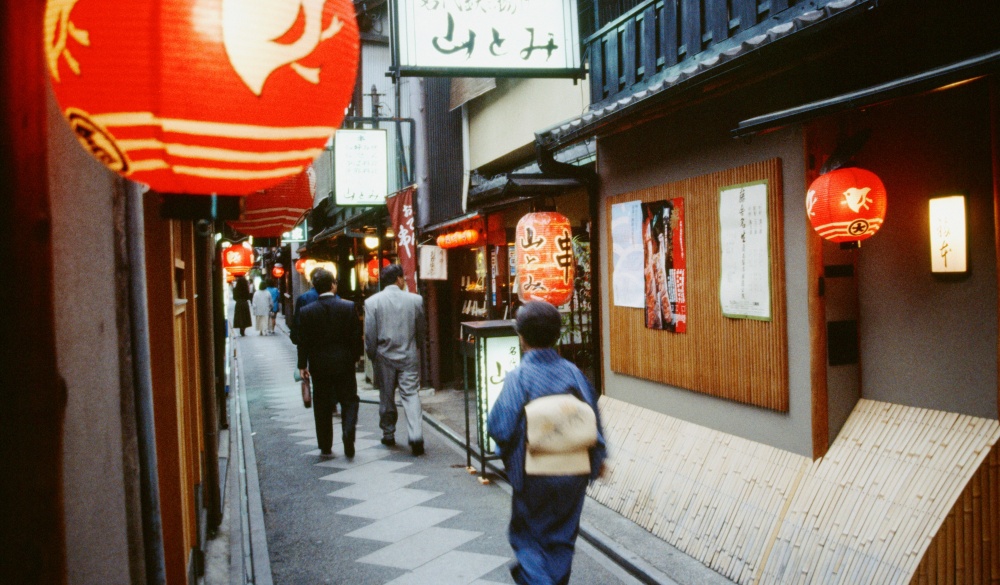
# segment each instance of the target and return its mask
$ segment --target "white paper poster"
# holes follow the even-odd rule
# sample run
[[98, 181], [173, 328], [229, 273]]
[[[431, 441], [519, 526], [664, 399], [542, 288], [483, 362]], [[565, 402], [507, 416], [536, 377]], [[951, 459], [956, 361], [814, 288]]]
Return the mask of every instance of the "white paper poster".
[[419, 266], [420, 276], [422, 280], [447, 280], [447, 255], [445, 250], [437, 246], [427, 245], [421, 245], [419, 248]]
[[640, 200], [611, 205], [612, 256], [613, 276], [613, 300], [615, 306], [645, 308], [644, 291], [644, 255], [642, 233], [642, 211]]
[[763, 320], [771, 320], [767, 196], [767, 181], [753, 183], [725, 187], [720, 190], [719, 207], [721, 246], [721, 264], [720, 297], [723, 315], [732, 318], [745, 318]]
[[341, 129], [334, 134], [335, 182], [336, 205], [385, 205], [388, 192], [387, 130], [369, 130]]

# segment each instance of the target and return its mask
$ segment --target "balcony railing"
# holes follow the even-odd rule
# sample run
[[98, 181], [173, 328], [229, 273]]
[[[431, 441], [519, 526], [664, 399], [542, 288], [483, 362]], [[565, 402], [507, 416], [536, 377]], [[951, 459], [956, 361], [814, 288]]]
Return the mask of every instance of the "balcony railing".
[[596, 104], [630, 93], [653, 81], [675, 66], [681, 66], [701, 53], [718, 47], [730, 39], [752, 35], [768, 26], [782, 12], [801, 5], [816, 4], [805, 0], [647, 0], [639, 3], [586, 39], [585, 46], [590, 67], [591, 101]]

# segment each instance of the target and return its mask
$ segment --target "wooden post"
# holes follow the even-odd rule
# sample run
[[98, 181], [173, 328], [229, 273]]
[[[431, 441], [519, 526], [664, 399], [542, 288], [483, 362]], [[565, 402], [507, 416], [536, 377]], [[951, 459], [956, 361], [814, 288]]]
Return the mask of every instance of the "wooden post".
[[0, 530], [0, 572], [5, 583], [65, 583], [66, 564], [62, 467], [66, 390], [57, 370], [53, 290], [53, 268], [50, 202], [47, 179], [47, 78], [42, 49], [44, 2], [40, 0], [5, 1], [0, 8], [0, 30], [6, 45], [0, 60], [0, 103], [4, 104], [0, 118], [0, 189], [4, 203], [0, 208], [0, 249], [4, 250], [7, 272], [17, 281], [4, 288], [3, 304], [8, 321], [2, 329], [4, 362], [0, 384], [0, 458], [7, 468], [0, 483], [0, 517], [4, 517]]

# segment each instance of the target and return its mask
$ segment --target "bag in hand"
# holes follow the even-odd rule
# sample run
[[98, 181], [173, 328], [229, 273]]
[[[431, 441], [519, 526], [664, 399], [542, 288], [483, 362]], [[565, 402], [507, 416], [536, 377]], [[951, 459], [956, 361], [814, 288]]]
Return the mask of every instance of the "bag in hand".
[[542, 397], [531, 401], [524, 407], [527, 430], [527, 444], [525, 464], [525, 473], [529, 475], [582, 475], [591, 473], [589, 448], [597, 444], [597, 431], [596, 416], [590, 405], [571, 394], [556, 394]]
[[304, 406], [307, 409], [311, 407], [311, 385], [309, 379], [303, 379], [301, 382], [301, 389]]

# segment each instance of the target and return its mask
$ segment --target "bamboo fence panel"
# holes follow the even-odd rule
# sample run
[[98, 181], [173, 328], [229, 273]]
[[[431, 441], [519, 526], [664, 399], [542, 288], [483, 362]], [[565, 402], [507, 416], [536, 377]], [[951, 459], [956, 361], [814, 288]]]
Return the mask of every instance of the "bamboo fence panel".
[[[783, 229], [783, 193], [780, 159], [771, 159], [742, 167], [610, 197], [606, 200], [607, 236], [611, 243], [611, 205], [632, 201], [647, 202], [684, 197], [685, 228], [687, 333], [680, 334], [646, 328], [643, 309], [615, 306], [613, 287], [609, 287], [610, 302], [610, 361], [612, 371], [787, 413], [789, 400]], [[719, 189], [760, 180], [768, 181], [767, 202], [771, 289], [771, 321], [723, 318], [720, 299], [721, 245], [720, 238]], [[608, 253], [609, 274], [613, 280], [613, 254]]]
[[737, 583], [1000, 583], [1000, 524], [1000, 423], [994, 420], [861, 399], [826, 456], [814, 462], [799, 455], [686, 422], [604, 396], [599, 401], [609, 449], [609, 473], [590, 487], [590, 496]]

